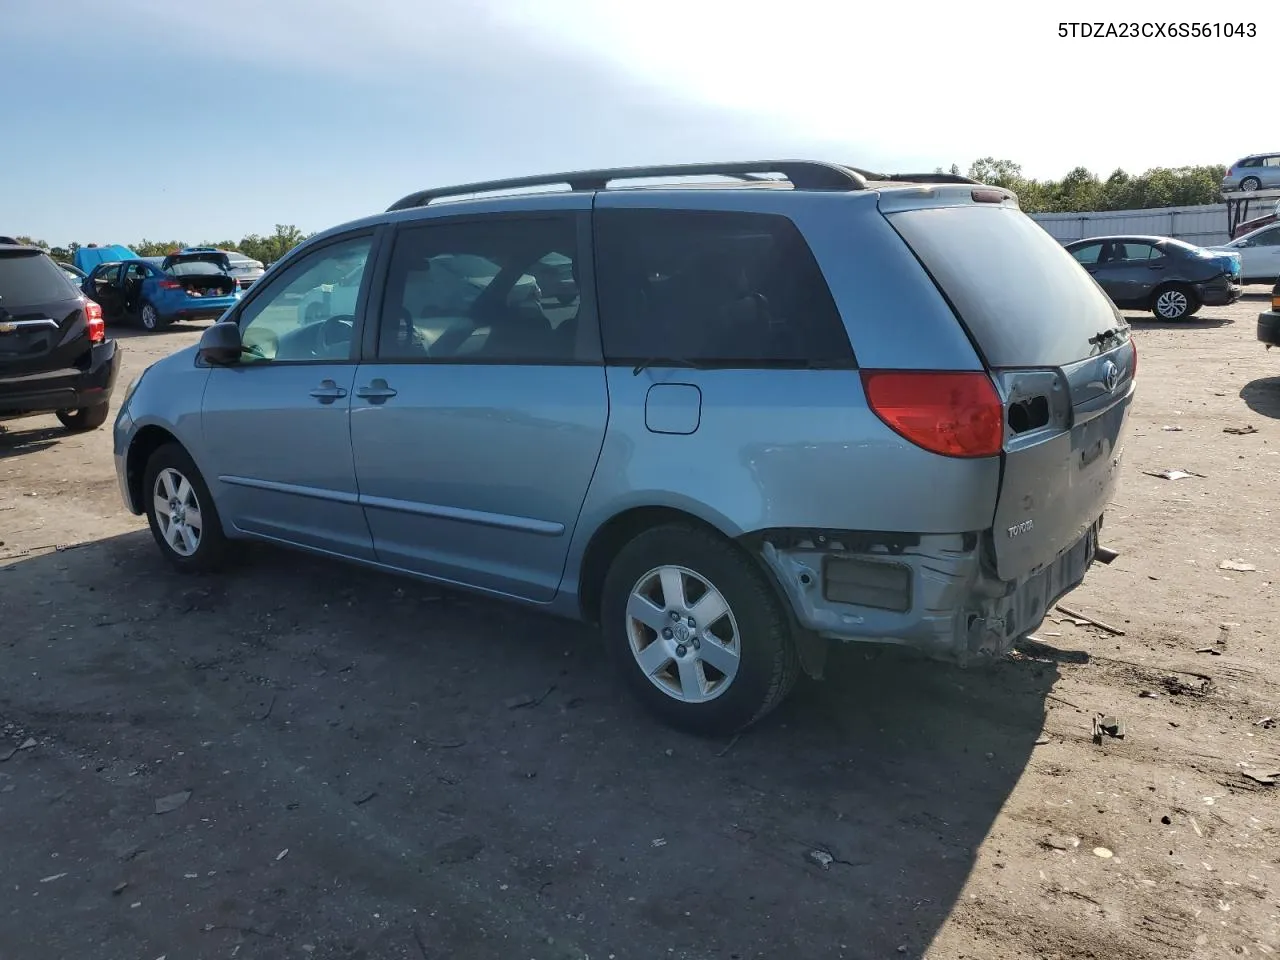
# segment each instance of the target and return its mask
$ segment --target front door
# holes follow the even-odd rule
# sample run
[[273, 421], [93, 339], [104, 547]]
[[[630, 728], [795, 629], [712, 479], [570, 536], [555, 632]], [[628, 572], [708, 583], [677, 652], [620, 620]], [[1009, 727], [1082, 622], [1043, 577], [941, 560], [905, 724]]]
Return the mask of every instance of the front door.
[[360, 492], [378, 561], [422, 575], [534, 601], [549, 601], [556, 594], [577, 519], [601, 450], [608, 414], [607, 390], [591, 298], [543, 294], [532, 274], [554, 254], [578, 264], [580, 251], [588, 250], [587, 198], [573, 200], [582, 210], [412, 225], [398, 232], [390, 259], [374, 357], [357, 370], [350, 428]]
[[87, 285], [91, 290], [90, 297], [102, 307], [105, 322], [109, 323], [123, 321], [123, 290], [120, 279], [123, 264], [112, 264], [94, 270]]
[[1274, 283], [1280, 276], [1280, 223], [1255, 233], [1237, 247], [1242, 263], [1242, 276], [1246, 281]]
[[369, 264], [375, 234], [367, 232], [341, 238], [307, 253], [252, 293], [232, 319], [239, 323], [245, 352], [240, 364], [212, 369], [205, 391], [202, 409], [203, 439], [213, 476], [208, 478], [224, 519], [248, 534], [359, 559], [372, 559], [372, 543], [359, 501], [350, 440], [349, 412], [355, 378], [363, 299], [348, 314], [313, 323], [300, 322], [298, 305], [311, 293]]

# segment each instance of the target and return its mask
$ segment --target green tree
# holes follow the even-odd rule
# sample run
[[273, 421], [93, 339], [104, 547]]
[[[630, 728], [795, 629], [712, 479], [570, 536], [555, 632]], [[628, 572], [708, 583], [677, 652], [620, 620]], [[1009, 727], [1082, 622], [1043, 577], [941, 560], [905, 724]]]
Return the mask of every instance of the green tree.
[[1114, 170], [1104, 182], [1085, 167], [1076, 167], [1060, 180], [1035, 180], [1024, 177], [1020, 165], [1012, 161], [986, 157], [976, 161], [969, 167], [969, 177], [1011, 190], [1018, 195], [1020, 205], [1026, 212], [1086, 212], [1213, 204], [1221, 202], [1220, 183], [1226, 168], [1219, 166], [1202, 166], [1178, 168], [1153, 168], [1135, 177], [1121, 169]]

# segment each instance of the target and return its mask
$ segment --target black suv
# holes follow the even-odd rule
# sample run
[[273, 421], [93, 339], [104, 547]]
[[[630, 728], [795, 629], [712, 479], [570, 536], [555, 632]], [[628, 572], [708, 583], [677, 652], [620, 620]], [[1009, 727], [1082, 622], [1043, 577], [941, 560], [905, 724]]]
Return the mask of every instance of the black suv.
[[1266, 345], [1268, 350], [1275, 346], [1280, 346], [1280, 280], [1273, 287], [1271, 302], [1271, 309], [1259, 315], [1257, 323], [1257, 339]]
[[70, 431], [90, 430], [102, 425], [108, 416], [110, 398], [121, 363], [116, 341], [107, 337], [101, 307], [76, 288], [63, 270], [40, 248], [0, 242], [0, 420], [53, 412]]

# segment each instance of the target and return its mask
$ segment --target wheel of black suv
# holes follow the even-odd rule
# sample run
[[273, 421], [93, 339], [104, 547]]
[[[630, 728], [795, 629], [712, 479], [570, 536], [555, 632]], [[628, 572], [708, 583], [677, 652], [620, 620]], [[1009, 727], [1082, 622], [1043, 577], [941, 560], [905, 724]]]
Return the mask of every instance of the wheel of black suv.
[[109, 414], [109, 405], [105, 403], [93, 406], [55, 411], [60, 422], [69, 430], [75, 432], [87, 431], [101, 427], [107, 419]]
[[737, 547], [709, 531], [691, 525], [673, 524], [650, 529], [633, 539], [620, 552], [607, 572], [600, 614], [606, 646], [628, 686], [650, 710], [668, 724], [693, 734], [713, 736], [734, 733], [758, 721], [784, 700], [798, 678], [799, 660], [783, 600], [762, 570]]
[[222, 565], [229, 553], [229, 542], [225, 536], [211, 495], [198, 469], [185, 450], [175, 442], [159, 447], [148, 460], [144, 476], [143, 498], [150, 529], [163, 555], [177, 569], [184, 572], [212, 572]]
[[144, 301], [141, 306], [139, 318], [142, 325], [148, 332], [155, 332], [167, 326], [167, 322], [162, 318], [154, 306], [150, 302]]
[[1159, 320], [1176, 321], [1189, 317], [1199, 309], [1200, 305], [1193, 291], [1182, 285], [1174, 285], [1158, 289], [1152, 299], [1152, 312]]

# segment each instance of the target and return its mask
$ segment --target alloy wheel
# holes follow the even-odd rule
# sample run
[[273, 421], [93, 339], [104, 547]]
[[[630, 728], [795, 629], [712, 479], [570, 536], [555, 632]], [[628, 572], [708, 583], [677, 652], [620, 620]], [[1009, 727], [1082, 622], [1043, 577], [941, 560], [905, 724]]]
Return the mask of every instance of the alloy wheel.
[[1178, 319], [1186, 313], [1189, 307], [1187, 295], [1177, 290], [1168, 290], [1159, 295], [1156, 302], [1156, 311], [1161, 318], [1168, 319]]
[[660, 690], [677, 701], [701, 704], [719, 697], [729, 688], [738, 672], [741, 658], [741, 641], [737, 622], [723, 595], [707, 579], [685, 567], [668, 565], [655, 568], [641, 576], [631, 591], [626, 612], [628, 640], [633, 657], [644, 675]]
[[192, 484], [176, 469], [168, 466], [157, 475], [153, 491], [155, 516], [165, 543], [179, 556], [189, 557], [195, 554], [200, 545], [202, 530], [202, 517], [200, 505]]

